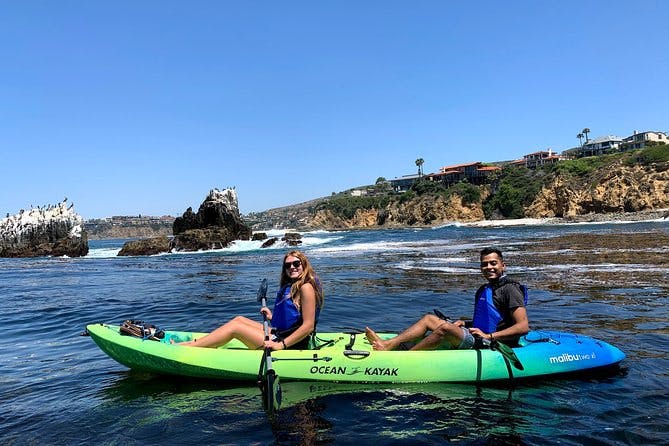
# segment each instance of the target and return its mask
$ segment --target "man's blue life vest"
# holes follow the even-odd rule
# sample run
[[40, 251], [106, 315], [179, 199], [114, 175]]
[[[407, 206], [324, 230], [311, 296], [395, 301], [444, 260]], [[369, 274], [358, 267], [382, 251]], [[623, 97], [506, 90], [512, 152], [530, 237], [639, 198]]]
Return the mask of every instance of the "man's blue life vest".
[[[485, 333], [492, 333], [496, 331], [499, 323], [503, 318], [499, 311], [495, 306], [493, 302], [493, 287], [488, 284], [477, 292], [472, 326], [478, 328]], [[527, 305], [528, 301], [528, 291], [526, 287], [521, 284], [520, 287], [524, 295], [524, 304]]]
[[[278, 291], [274, 306], [272, 317], [272, 327], [281, 332], [291, 329], [295, 329], [302, 324], [302, 315], [291, 298], [290, 293], [292, 284], [287, 284]], [[318, 320], [320, 310], [317, 306], [316, 313], [316, 323]]]

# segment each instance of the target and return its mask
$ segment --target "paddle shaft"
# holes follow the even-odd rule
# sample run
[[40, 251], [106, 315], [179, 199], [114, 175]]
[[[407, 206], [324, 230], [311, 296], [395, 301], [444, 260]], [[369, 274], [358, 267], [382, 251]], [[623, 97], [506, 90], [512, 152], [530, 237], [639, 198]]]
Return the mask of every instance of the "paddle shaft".
[[[259, 384], [261, 384], [261, 389], [263, 393], [263, 402], [266, 408], [272, 415], [278, 408], [281, 401], [281, 391], [279, 381], [279, 377], [273, 369], [272, 365], [271, 348], [265, 346], [259, 374]], [[267, 280], [263, 278], [258, 294], [258, 300], [262, 305], [261, 309], [266, 307]], [[265, 312], [263, 310], [263, 318], [264, 342], [270, 341], [270, 334], [269, 321]], [[264, 375], [262, 373], [264, 367]]]
[[[263, 312], [263, 318], [264, 338], [265, 342], [270, 340], [270, 335], [269, 322], [267, 316], [265, 312]], [[271, 349], [267, 347], [265, 349], [265, 353], [266, 370], [272, 370], [272, 366]], [[266, 307], [266, 296], [263, 295], [261, 299], [261, 304], [263, 308]]]

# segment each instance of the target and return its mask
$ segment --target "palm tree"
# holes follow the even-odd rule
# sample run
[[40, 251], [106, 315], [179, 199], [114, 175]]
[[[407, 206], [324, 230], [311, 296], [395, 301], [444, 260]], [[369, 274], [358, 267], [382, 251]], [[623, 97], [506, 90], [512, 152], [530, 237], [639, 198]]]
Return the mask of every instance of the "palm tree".
[[418, 173], [419, 177], [422, 177], [423, 173], [423, 171], [422, 167], [424, 163], [424, 160], [421, 158], [417, 158], [419, 159], [416, 159], [415, 163], [418, 168]]
[[590, 129], [588, 128], [584, 128], [582, 131], [582, 132], [585, 136], [586, 141], [586, 145], [589, 142], [588, 133], [590, 133]]
[[579, 133], [575, 136], [579, 139], [580, 146], [582, 146], [583, 145], [582, 140], [582, 138], [585, 136], [581, 133]]

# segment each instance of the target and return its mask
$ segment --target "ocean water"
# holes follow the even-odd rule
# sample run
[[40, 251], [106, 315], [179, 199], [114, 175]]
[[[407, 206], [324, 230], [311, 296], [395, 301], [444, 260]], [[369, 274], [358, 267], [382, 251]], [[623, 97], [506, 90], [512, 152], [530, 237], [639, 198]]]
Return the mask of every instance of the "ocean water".
[[318, 328], [325, 331], [370, 327], [398, 331], [435, 307], [453, 318], [471, 317], [474, 291], [483, 282], [477, 266], [479, 249], [493, 245], [505, 251], [509, 274], [530, 287], [529, 314], [532, 328], [583, 333], [620, 347], [627, 355], [619, 370], [607, 374], [520, 383], [514, 387], [438, 384], [374, 385], [283, 383], [284, 405], [275, 420], [264, 413], [256, 386], [160, 377], [132, 372], [107, 357], [88, 337], [80, 336], [86, 324], [96, 322], [118, 323], [127, 318], [140, 318], [168, 329], [211, 330], [237, 313], [260, 320], [255, 297], [261, 278], [267, 278], [271, 288], [277, 285], [285, 245], [262, 250], [259, 242], [241, 242], [220, 251], [127, 258], [115, 256], [124, 240], [90, 241], [90, 254], [84, 258], [0, 259], [1, 326], [6, 330], [0, 340], [0, 445], [104, 444], [115, 445], [306, 444], [450, 444], [578, 445], [669, 444], [668, 398], [669, 391], [669, 222], [650, 222], [562, 225], [472, 226], [456, 225], [430, 229], [323, 232], [304, 233], [302, 250], [309, 256], [324, 285], [326, 299]]

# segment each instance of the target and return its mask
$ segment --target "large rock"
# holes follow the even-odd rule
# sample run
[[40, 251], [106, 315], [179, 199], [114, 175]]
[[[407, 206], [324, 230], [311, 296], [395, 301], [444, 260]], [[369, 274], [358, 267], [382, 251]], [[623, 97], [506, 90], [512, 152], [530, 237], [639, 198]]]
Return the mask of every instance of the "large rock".
[[32, 208], [28, 211], [22, 210], [17, 214], [0, 220], [0, 257], [21, 257], [60, 256], [77, 257], [84, 256], [89, 252], [87, 235], [83, 228], [83, 219], [73, 209], [73, 205], [67, 206], [66, 199], [58, 205]]
[[[217, 189], [212, 189], [199, 208], [197, 213], [193, 213], [192, 208], [188, 208], [181, 217], [177, 217], [173, 224], [173, 238], [166, 243], [166, 239], [159, 237], [147, 241], [143, 240], [126, 243], [118, 255], [150, 255], [162, 252], [177, 251], [195, 251], [225, 248], [234, 240], [249, 240], [252, 234], [251, 228], [242, 221], [239, 211], [237, 195], [235, 189], [226, 189], [222, 191]], [[160, 251], [161, 247], [165, 247], [164, 251]]]
[[137, 240], [126, 242], [120, 251], [117, 255], [122, 256], [153, 255], [168, 252], [171, 250], [171, 240], [166, 236], [161, 236], [152, 238]]
[[192, 208], [188, 208], [182, 216], [175, 219], [173, 226], [174, 239], [173, 244], [174, 249], [178, 251], [195, 251], [227, 247], [233, 240], [249, 240], [252, 234], [251, 228], [242, 221], [239, 211], [236, 190], [228, 188], [224, 190], [212, 189], [199, 208], [196, 214], [192, 213]]

